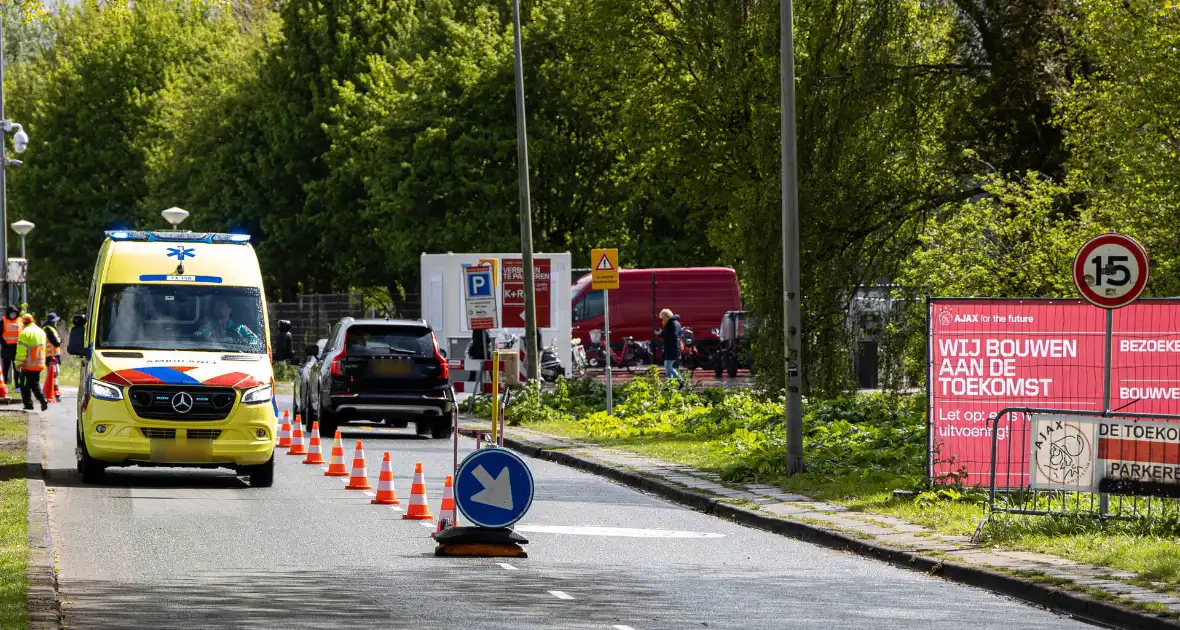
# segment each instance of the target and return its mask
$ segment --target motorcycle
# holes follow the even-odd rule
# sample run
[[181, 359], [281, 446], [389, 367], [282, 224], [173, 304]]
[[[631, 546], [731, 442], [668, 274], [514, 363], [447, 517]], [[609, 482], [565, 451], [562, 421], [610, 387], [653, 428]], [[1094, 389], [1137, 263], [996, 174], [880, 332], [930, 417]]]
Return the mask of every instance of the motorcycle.
[[550, 346], [543, 349], [541, 353], [540, 370], [542, 379], [547, 382], [555, 382], [559, 376], [565, 376], [565, 370], [560, 361], [554, 348]]
[[[635, 341], [633, 337], [624, 337], [622, 352], [617, 353], [610, 349], [611, 368], [627, 368], [628, 372], [632, 367], [646, 365], [652, 363], [652, 354], [647, 344]], [[600, 343], [588, 351], [590, 365], [596, 367], [605, 367], [606, 359], [604, 344]]]

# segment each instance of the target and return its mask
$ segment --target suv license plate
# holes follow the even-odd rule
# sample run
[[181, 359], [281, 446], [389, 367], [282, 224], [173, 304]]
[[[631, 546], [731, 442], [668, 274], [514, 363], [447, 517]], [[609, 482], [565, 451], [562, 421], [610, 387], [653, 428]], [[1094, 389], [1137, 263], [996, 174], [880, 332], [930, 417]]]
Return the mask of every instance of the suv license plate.
[[410, 360], [379, 360], [375, 362], [376, 373], [380, 376], [385, 377], [404, 377], [409, 376], [412, 372]]

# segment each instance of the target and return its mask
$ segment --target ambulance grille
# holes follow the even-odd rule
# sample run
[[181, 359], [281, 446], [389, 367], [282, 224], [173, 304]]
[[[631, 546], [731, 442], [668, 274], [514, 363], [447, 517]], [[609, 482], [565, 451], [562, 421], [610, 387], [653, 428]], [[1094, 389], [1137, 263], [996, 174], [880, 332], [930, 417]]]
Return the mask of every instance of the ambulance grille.
[[176, 435], [176, 429], [159, 428], [139, 428], [145, 437], [152, 439], [175, 439]]
[[215, 388], [196, 386], [157, 385], [132, 386], [129, 391], [129, 398], [135, 413], [140, 417], [146, 419], [175, 420], [221, 420], [227, 418], [233, 407], [238, 394], [231, 388]]
[[188, 440], [215, 440], [221, 435], [222, 431], [213, 429], [188, 429], [186, 433]]

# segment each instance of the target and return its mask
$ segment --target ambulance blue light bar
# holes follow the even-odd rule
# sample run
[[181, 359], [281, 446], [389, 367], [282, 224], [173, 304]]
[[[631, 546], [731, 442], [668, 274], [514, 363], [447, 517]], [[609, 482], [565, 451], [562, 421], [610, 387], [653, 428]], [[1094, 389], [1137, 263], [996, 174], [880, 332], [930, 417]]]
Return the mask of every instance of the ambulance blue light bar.
[[163, 242], [193, 242], [219, 244], [248, 244], [251, 239], [249, 234], [204, 233], [190, 232], [156, 232], [144, 231], [116, 230], [105, 232], [107, 238], [116, 241]]

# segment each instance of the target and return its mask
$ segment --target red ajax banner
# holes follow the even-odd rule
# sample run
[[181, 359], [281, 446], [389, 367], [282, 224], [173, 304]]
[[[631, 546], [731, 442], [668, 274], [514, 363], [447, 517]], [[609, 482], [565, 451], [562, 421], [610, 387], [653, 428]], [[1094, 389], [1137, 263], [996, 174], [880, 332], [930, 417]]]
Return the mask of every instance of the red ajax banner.
[[[1105, 341], [1105, 310], [1081, 300], [933, 299], [929, 305], [928, 421], [931, 477], [939, 478], [954, 472], [967, 473], [963, 483], [986, 486], [990, 474], [992, 419], [1002, 408], [1016, 406], [1102, 412]], [[1180, 414], [1180, 300], [1141, 300], [1113, 312], [1111, 391], [1110, 409], [1130, 413]], [[1025, 464], [1030, 443], [1021, 423], [1001, 422], [997, 437], [997, 488], [1027, 486]]]

